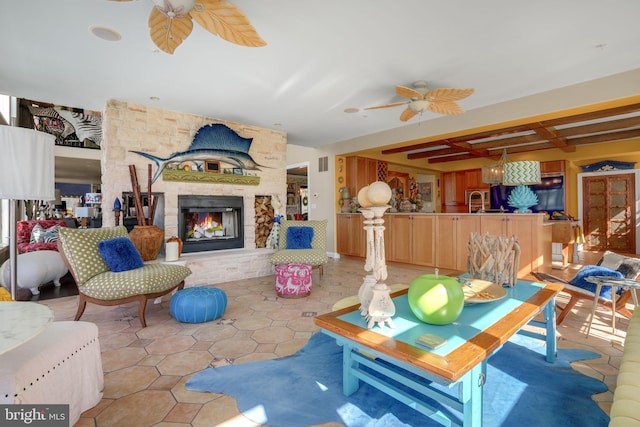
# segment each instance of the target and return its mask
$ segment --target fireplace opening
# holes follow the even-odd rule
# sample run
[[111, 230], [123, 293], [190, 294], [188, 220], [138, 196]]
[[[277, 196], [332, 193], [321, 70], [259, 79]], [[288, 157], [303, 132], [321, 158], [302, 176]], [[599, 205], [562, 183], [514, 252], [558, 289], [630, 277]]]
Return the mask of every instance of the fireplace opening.
[[178, 196], [178, 206], [179, 210], [178, 227], [179, 233], [183, 243], [183, 253], [239, 248], [244, 248], [243, 223], [243, 197], [235, 196], [186, 196]]

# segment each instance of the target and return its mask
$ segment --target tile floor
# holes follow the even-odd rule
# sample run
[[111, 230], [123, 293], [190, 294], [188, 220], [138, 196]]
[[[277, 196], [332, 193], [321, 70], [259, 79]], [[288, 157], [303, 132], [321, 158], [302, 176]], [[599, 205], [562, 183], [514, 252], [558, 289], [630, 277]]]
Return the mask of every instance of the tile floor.
[[[96, 407], [84, 413], [76, 427], [133, 426], [226, 426], [241, 427], [254, 425], [239, 414], [234, 399], [225, 395], [185, 391], [184, 384], [191, 375], [207, 367], [281, 357], [295, 353], [317, 329], [313, 319], [314, 315], [330, 311], [333, 304], [344, 297], [356, 294], [364, 275], [363, 260], [354, 258], [330, 260], [321, 283], [315, 272], [312, 295], [298, 299], [284, 299], [276, 297], [273, 276], [214, 285], [226, 291], [229, 301], [223, 318], [202, 324], [181, 324], [170, 316], [168, 298], [159, 304], [149, 304], [147, 308], [147, 328], [140, 328], [135, 303], [112, 308], [88, 305], [82, 320], [95, 322], [99, 326], [105, 381], [104, 397]], [[590, 349], [602, 355], [599, 359], [574, 363], [575, 368], [608, 384], [609, 391], [593, 396], [594, 400], [608, 413], [616, 381], [628, 319], [619, 316], [618, 329], [613, 335], [610, 326], [610, 314], [605, 309], [598, 312], [589, 338], [585, 338], [586, 321], [591, 305], [579, 303], [558, 329], [559, 346]], [[54, 311], [56, 320], [71, 320], [76, 311], [76, 296], [40, 301]], [[420, 274], [433, 273], [432, 269], [390, 265], [387, 284], [407, 283]], [[582, 264], [575, 264], [564, 270], [553, 270], [554, 276], [570, 278]], [[583, 263], [592, 263], [599, 258], [598, 254], [582, 253]], [[562, 294], [557, 300], [562, 304], [567, 298]], [[326, 427], [340, 424], [325, 424]]]

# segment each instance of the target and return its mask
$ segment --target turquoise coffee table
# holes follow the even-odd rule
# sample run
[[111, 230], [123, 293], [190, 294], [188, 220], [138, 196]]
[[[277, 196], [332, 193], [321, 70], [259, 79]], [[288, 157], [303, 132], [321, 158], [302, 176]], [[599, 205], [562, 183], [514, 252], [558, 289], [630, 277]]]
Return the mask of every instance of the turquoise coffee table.
[[[434, 400], [461, 413], [463, 426], [482, 426], [482, 387], [485, 381], [487, 358], [501, 347], [512, 335], [519, 332], [546, 340], [546, 361], [555, 362], [556, 352], [555, 298], [563, 285], [532, 282], [519, 280], [513, 288], [507, 288], [507, 296], [501, 300], [464, 307], [459, 318], [452, 324], [441, 326], [425, 324], [417, 319], [410, 310], [405, 289], [392, 294], [396, 310], [393, 320], [396, 328], [380, 327], [368, 328], [356, 305], [316, 317], [315, 321], [322, 331], [335, 339], [343, 348], [343, 393], [349, 396], [358, 389], [360, 381], [364, 381], [444, 425], [460, 425], [459, 419], [452, 419], [444, 412], [433, 406]], [[434, 351], [414, 343], [415, 339], [426, 332], [446, 338], [446, 344]], [[545, 334], [522, 330], [527, 323], [544, 327]], [[398, 387], [397, 383], [403, 384], [419, 394], [417, 398]], [[533, 320], [539, 312], [544, 312], [544, 320], [539, 322]], [[375, 375], [362, 367], [368, 367]]]

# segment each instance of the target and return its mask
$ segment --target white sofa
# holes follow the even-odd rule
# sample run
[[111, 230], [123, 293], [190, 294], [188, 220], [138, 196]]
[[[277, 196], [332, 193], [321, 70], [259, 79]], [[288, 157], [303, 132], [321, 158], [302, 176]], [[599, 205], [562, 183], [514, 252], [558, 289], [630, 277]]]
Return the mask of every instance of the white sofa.
[[610, 427], [640, 427], [640, 309], [636, 308], [630, 322], [624, 344], [623, 356], [617, 379], [617, 384], [614, 394], [614, 398], [610, 414]]
[[81, 413], [97, 405], [101, 401], [104, 384], [100, 347], [98, 339], [98, 328], [94, 323], [78, 321], [51, 322], [40, 334], [21, 345], [0, 355], [0, 404], [69, 404], [69, 425], [73, 426], [80, 417]]

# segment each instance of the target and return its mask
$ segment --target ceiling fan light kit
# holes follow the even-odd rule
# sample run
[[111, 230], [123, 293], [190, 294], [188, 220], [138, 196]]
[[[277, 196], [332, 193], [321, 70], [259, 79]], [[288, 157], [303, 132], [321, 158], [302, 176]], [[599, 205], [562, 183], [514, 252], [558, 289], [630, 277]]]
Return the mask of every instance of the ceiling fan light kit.
[[475, 89], [447, 88], [428, 90], [426, 81], [418, 81], [414, 83], [414, 89], [399, 85], [396, 86], [396, 95], [411, 99], [406, 101], [365, 108], [366, 110], [395, 107], [401, 105], [407, 105], [407, 107], [402, 113], [400, 117], [401, 121], [407, 121], [417, 114], [421, 114], [428, 110], [435, 113], [448, 115], [464, 113], [464, 110], [455, 102], [470, 96]]

